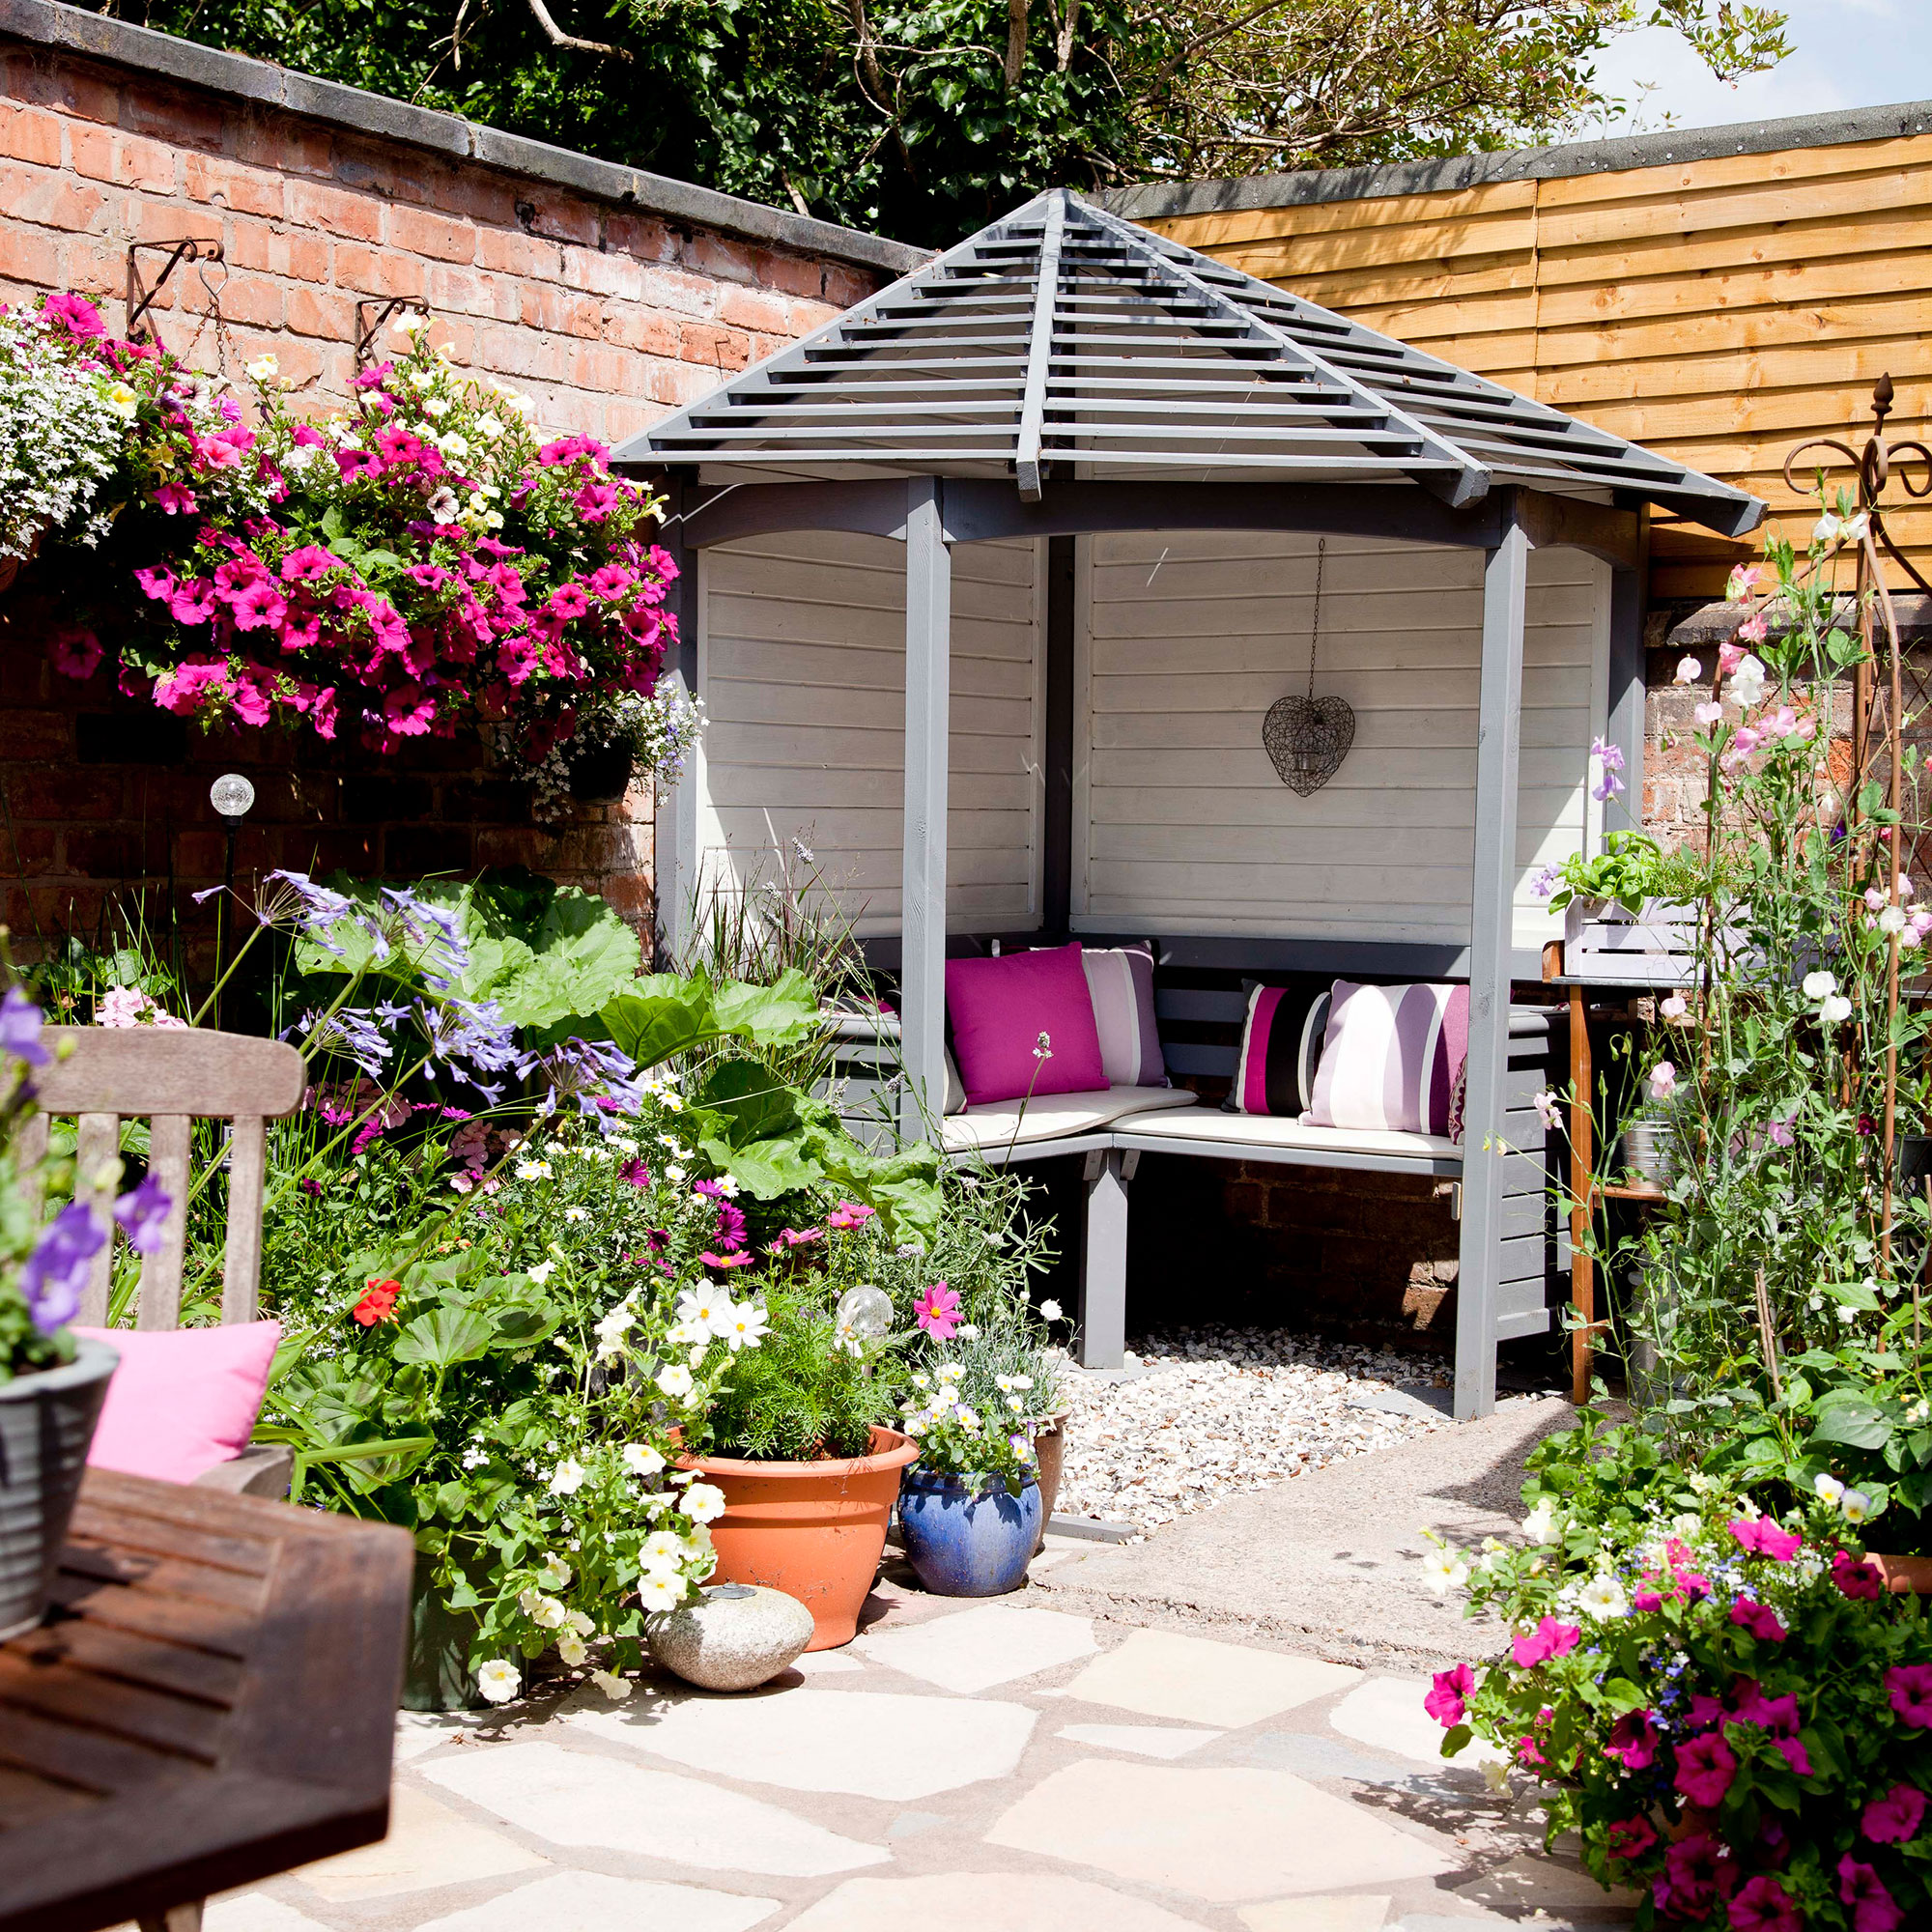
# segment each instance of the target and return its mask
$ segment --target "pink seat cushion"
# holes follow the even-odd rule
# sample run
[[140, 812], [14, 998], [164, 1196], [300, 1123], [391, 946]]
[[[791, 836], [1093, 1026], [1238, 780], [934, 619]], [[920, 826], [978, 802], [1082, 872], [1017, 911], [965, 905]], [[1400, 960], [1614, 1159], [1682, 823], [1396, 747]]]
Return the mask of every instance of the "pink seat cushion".
[[282, 1330], [278, 1322], [270, 1321], [174, 1331], [73, 1327], [70, 1333], [102, 1342], [120, 1354], [87, 1461], [92, 1465], [165, 1481], [187, 1484], [208, 1469], [236, 1457], [248, 1445]]
[[[1091, 994], [1078, 942], [1063, 947], [990, 957], [948, 960], [946, 971], [947, 1006], [955, 1057], [970, 1106], [1026, 1096], [1103, 1090], [1108, 1086]], [[1038, 1035], [1050, 1037], [1050, 1058], [1037, 1058]]]

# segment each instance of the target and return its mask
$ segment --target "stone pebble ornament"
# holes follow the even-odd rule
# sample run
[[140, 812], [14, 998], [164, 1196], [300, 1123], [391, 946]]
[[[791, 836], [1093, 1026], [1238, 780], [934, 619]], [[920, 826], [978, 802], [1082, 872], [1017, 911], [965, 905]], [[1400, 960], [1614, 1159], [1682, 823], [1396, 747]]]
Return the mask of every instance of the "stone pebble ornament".
[[815, 1630], [811, 1612], [794, 1598], [763, 1586], [724, 1583], [702, 1588], [696, 1602], [647, 1617], [644, 1630], [651, 1653], [663, 1665], [687, 1682], [710, 1690], [738, 1691], [757, 1688], [790, 1666], [810, 1643]]

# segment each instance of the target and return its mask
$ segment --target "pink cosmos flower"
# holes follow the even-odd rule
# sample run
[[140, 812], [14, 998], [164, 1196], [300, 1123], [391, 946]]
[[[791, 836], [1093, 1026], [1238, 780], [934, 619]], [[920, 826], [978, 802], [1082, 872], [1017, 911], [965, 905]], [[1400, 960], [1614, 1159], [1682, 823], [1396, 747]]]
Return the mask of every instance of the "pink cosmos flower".
[[1892, 1932], [1904, 1922], [1904, 1916], [1872, 1866], [1845, 1854], [1837, 1864], [1839, 1899], [1849, 1908], [1853, 1932]]
[[179, 483], [167, 482], [156, 486], [153, 493], [153, 501], [163, 513], [170, 516], [193, 514], [197, 507], [197, 499], [192, 490]]
[[1514, 1636], [1510, 1647], [1518, 1666], [1529, 1668], [1567, 1654], [1581, 1640], [1579, 1626], [1559, 1624], [1552, 1616], [1545, 1616], [1534, 1632]]
[[1920, 1729], [1932, 1727], [1932, 1664], [1911, 1664], [1892, 1667], [1887, 1670], [1885, 1681], [1892, 1710], [1908, 1728]]
[[1782, 1529], [1769, 1516], [1753, 1519], [1739, 1518], [1727, 1525], [1735, 1541], [1747, 1551], [1764, 1555], [1779, 1563], [1789, 1562], [1803, 1547], [1803, 1538], [1800, 1534]]
[[1613, 1822], [1607, 1829], [1607, 1851], [1611, 1858], [1627, 1860], [1641, 1857], [1657, 1843], [1658, 1835], [1654, 1828], [1646, 1818], [1638, 1817]]
[[1862, 1812], [1861, 1827], [1865, 1838], [1877, 1843], [1903, 1843], [1917, 1836], [1925, 1812], [1926, 1803], [1923, 1793], [1910, 1785], [1896, 1782], [1888, 1793], [1867, 1803]]
[[1802, 1932], [1804, 1916], [1776, 1879], [1767, 1874], [1760, 1874], [1751, 1878], [1742, 1887], [1729, 1906], [1729, 1924], [1732, 1932]]
[[769, 1252], [778, 1252], [805, 1246], [825, 1239], [825, 1230], [815, 1227], [800, 1231], [786, 1227], [781, 1229], [769, 1245]]
[[961, 1303], [960, 1295], [942, 1281], [925, 1289], [914, 1303], [919, 1328], [938, 1340], [948, 1339], [954, 1333], [959, 1323]]
[[1424, 1712], [1446, 1729], [1461, 1723], [1465, 1714], [1465, 1700], [1475, 1690], [1475, 1675], [1468, 1663], [1460, 1663], [1452, 1669], [1435, 1672], [1431, 1689], [1423, 1700]]
[[722, 1255], [706, 1250], [697, 1257], [701, 1264], [709, 1267], [726, 1270], [751, 1265], [754, 1258], [749, 1251]]
[[1605, 1755], [1621, 1760], [1627, 1771], [1634, 1772], [1649, 1768], [1655, 1759], [1660, 1734], [1648, 1710], [1627, 1714], [1616, 1720], [1605, 1748]]
[[1734, 1625], [1748, 1631], [1753, 1637], [1763, 1641], [1782, 1641], [1787, 1634], [1785, 1628], [1771, 1607], [1747, 1595], [1741, 1595], [1734, 1600], [1729, 1614], [1729, 1621]]
[[1877, 1566], [1868, 1561], [1854, 1559], [1848, 1551], [1840, 1548], [1833, 1556], [1831, 1569], [1833, 1581], [1845, 1597], [1855, 1600], [1877, 1601], [1883, 1592], [1883, 1579]]
[[876, 1210], [870, 1207], [857, 1202], [840, 1201], [826, 1217], [826, 1226], [837, 1233], [856, 1230], [876, 1217]]
[[1707, 1734], [1688, 1741], [1678, 1748], [1674, 1785], [1694, 1804], [1705, 1808], [1716, 1806], [1728, 1789], [1737, 1770], [1737, 1759], [1727, 1745], [1717, 1734]]
[[93, 676], [100, 662], [103, 654], [99, 640], [92, 631], [77, 627], [62, 627], [53, 633], [50, 639], [51, 654], [55, 667], [64, 676], [76, 680], [85, 680]]

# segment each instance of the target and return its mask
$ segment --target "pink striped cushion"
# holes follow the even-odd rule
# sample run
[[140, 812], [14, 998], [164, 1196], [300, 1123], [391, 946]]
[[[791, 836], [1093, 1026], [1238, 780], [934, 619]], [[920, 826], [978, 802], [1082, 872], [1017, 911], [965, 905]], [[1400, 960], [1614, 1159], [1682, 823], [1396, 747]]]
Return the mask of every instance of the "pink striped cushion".
[[1468, 994], [1466, 986], [1424, 983], [1379, 986], [1336, 980], [1312, 1098], [1304, 1119], [1307, 1124], [1449, 1135], [1453, 1091], [1468, 1048]]
[[1156, 1023], [1152, 982], [1153, 961], [1151, 948], [1138, 946], [1116, 949], [1082, 949], [1081, 959], [1092, 998], [1102, 1061], [1109, 1085], [1169, 1087]]

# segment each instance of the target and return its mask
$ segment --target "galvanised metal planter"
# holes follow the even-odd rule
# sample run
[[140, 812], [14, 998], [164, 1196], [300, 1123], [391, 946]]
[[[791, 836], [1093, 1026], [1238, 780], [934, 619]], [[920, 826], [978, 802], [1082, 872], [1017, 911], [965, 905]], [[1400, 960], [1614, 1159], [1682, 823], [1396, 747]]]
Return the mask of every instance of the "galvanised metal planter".
[[42, 1622], [105, 1392], [119, 1359], [116, 1350], [95, 1340], [80, 1340], [72, 1363], [18, 1377], [0, 1387], [0, 1641], [26, 1633]]
[[905, 1554], [924, 1587], [935, 1595], [988, 1598], [1019, 1588], [1037, 1544], [1043, 1520], [1038, 1483], [1030, 1478], [1018, 1496], [1009, 1495], [1002, 1478], [964, 1478], [909, 1468], [902, 1479], [898, 1506], [900, 1529]]

